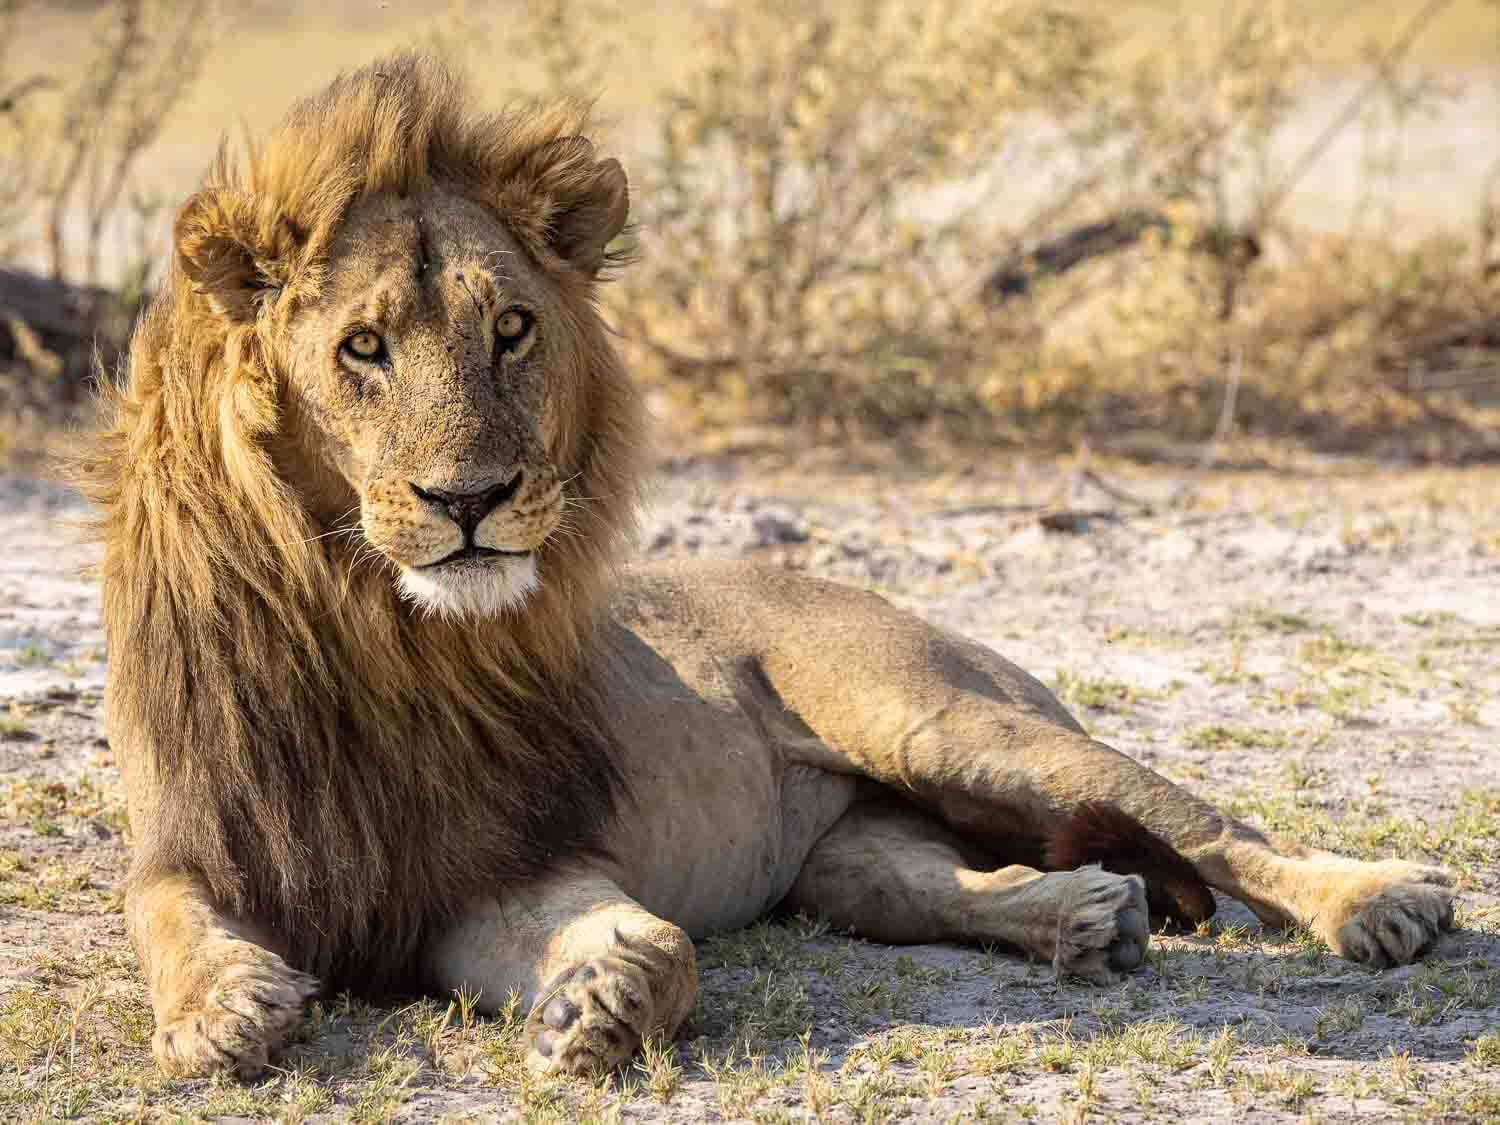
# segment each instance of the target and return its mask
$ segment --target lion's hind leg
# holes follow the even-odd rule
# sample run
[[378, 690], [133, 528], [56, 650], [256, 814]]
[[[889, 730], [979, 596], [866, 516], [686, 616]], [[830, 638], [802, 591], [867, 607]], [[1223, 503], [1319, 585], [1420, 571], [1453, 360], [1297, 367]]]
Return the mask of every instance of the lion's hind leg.
[[1016, 864], [988, 872], [970, 865], [964, 844], [933, 818], [902, 804], [877, 800], [857, 804], [815, 845], [785, 904], [877, 941], [900, 945], [946, 940], [1002, 944], [1050, 961], [1059, 972], [1102, 984], [1113, 982], [1142, 963], [1150, 939], [1144, 882], [1140, 877], [1111, 874], [1094, 867], [1046, 873]]
[[1340, 955], [1376, 967], [1405, 964], [1424, 955], [1453, 924], [1451, 879], [1442, 869], [1399, 861], [1363, 862], [1268, 838], [1114, 749], [1091, 739], [1042, 684], [976, 642], [937, 629], [869, 594], [785, 575], [741, 572], [737, 578], [746, 633], [762, 638], [757, 665], [778, 706], [792, 713], [826, 751], [812, 764], [856, 772], [910, 797], [966, 841], [999, 851], [1022, 839], [1045, 847], [1044, 866], [1066, 867], [1093, 862], [1115, 872], [1145, 872], [1154, 911], [1193, 922], [1209, 915], [1209, 887], [1246, 903], [1264, 922], [1306, 925]]

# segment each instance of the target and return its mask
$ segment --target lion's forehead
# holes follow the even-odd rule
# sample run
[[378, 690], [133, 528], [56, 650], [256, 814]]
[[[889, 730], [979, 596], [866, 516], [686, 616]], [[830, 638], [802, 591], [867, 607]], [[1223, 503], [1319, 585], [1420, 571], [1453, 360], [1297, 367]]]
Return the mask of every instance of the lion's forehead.
[[532, 284], [530, 264], [503, 223], [485, 207], [448, 187], [436, 186], [420, 194], [404, 197], [386, 191], [356, 203], [344, 221], [329, 248], [330, 275], [335, 296], [351, 300], [369, 299], [377, 288], [387, 299], [420, 297], [427, 288], [458, 289], [442, 294], [450, 301], [484, 305], [496, 303], [508, 291]]

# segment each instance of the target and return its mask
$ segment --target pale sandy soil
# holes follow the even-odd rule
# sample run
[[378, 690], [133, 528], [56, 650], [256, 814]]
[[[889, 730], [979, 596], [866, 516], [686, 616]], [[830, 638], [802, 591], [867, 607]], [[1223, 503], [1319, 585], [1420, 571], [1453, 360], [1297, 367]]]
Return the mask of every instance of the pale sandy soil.
[[[149, 1016], [117, 911], [128, 838], [99, 710], [104, 655], [94, 588], [70, 575], [88, 549], [57, 549], [59, 523], [77, 511], [66, 493], [18, 480], [0, 482], [0, 741], [0, 1118], [186, 1115], [374, 1120], [472, 1117], [802, 1120], [1500, 1120], [1500, 478], [1500, 471], [1315, 470], [1216, 474], [1101, 466], [1099, 479], [1150, 506], [1150, 513], [1072, 473], [1025, 463], [940, 476], [814, 464], [684, 463], [666, 474], [645, 527], [650, 555], [750, 556], [873, 587], [918, 612], [987, 641], [1055, 686], [1096, 735], [1274, 831], [1367, 855], [1402, 854], [1447, 862], [1462, 877], [1461, 927], [1422, 964], [1378, 975], [1328, 957], [1298, 935], [1263, 931], [1245, 911], [1225, 901], [1210, 931], [1158, 937], [1149, 965], [1115, 989], [1058, 985], [1047, 967], [984, 951], [938, 946], [891, 951], [790, 920], [702, 945], [703, 1001], [669, 1058], [598, 1088], [526, 1081], [514, 1065], [514, 1035], [501, 1023], [444, 1027], [442, 1006], [323, 1006], [281, 1070], [256, 1085], [161, 1082], [148, 1065]], [[1036, 505], [1102, 511], [1076, 535], [1043, 530]]]

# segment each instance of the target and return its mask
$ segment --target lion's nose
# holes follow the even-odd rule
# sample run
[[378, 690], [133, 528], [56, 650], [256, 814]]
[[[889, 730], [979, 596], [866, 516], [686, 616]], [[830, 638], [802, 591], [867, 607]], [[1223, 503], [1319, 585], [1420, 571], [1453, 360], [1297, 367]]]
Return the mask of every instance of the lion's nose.
[[477, 527], [490, 513], [513, 499], [521, 485], [522, 471], [517, 471], [511, 478], [501, 483], [477, 491], [458, 492], [435, 488], [424, 488], [408, 481], [415, 495], [426, 502], [441, 507], [463, 532], [466, 544], [472, 542]]

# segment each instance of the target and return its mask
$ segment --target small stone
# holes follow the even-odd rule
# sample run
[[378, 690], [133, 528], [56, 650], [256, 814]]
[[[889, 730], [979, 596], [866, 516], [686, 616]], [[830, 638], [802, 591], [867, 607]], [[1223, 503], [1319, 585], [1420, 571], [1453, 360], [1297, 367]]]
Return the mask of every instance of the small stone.
[[806, 542], [810, 536], [806, 526], [794, 518], [781, 515], [774, 512], [762, 512], [754, 517], [752, 524], [758, 546], [764, 547], [779, 544], [793, 544]]

